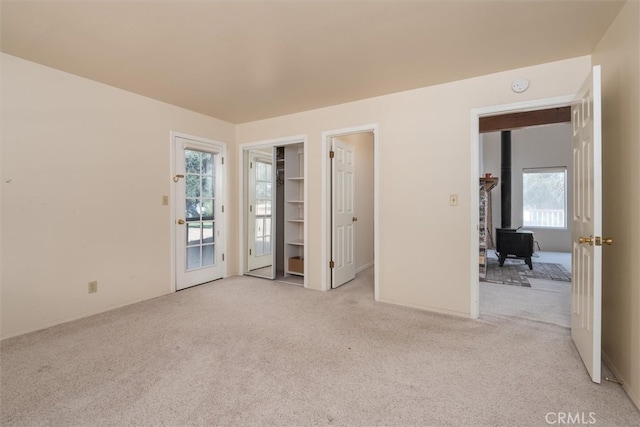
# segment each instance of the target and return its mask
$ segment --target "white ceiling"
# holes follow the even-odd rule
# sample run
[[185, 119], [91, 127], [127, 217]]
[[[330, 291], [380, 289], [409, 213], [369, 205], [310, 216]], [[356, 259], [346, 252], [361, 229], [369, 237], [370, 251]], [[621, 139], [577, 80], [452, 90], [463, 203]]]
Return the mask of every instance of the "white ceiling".
[[194, 1], [184, 2], [150, 1], [124, 2], [87, 0], [70, 2], [50, 1], [2, 1], [2, 51], [23, 58], [234, 123], [241, 123], [520, 67], [589, 54], [615, 17], [624, 2], [599, 0], [543, 1], [277, 1]]

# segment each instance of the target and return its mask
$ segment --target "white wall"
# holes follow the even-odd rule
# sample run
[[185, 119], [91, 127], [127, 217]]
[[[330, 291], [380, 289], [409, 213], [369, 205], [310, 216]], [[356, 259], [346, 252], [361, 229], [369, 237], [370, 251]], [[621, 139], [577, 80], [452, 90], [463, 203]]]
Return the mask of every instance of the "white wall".
[[355, 170], [355, 212], [358, 220], [355, 226], [355, 266], [357, 271], [373, 264], [374, 260], [374, 145], [373, 132], [348, 135], [339, 137], [340, 139], [354, 146], [356, 159]]
[[[567, 166], [567, 215], [568, 220], [572, 217], [572, 174], [571, 125], [567, 123], [512, 130], [512, 227], [516, 228], [522, 225], [523, 210], [522, 203], [522, 191], [523, 187], [522, 172], [526, 168]], [[501, 179], [501, 136], [500, 132], [483, 133], [483, 155], [484, 169], [480, 174], [489, 173]], [[571, 252], [571, 233], [569, 228], [562, 230], [526, 228], [535, 231], [535, 238], [543, 251], [550, 251]], [[501, 188], [500, 184], [491, 191], [492, 201], [493, 223], [494, 229], [501, 227]]]
[[[476, 240], [477, 205], [472, 204], [477, 178], [472, 159], [470, 113], [472, 108], [573, 94], [589, 70], [590, 57], [582, 57], [425, 88], [236, 126], [3, 54], [4, 65], [3, 242], [2, 302], [3, 338], [169, 292], [170, 274], [169, 208], [160, 204], [161, 195], [169, 194], [169, 130], [176, 130], [230, 143], [226, 165], [229, 179], [228, 230], [228, 274], [239, 274], [237, 239], [237, 146], [232, 141], [247, 142], [309, 134], [309, 249], [308, 278], [310, 288], [321, 289], [321, 183], [321, 131], [378, 123], [380, 143], [380, 300], [468, 317], [470, 313], [470, 281], [476, 266], [471, 260]], [[518, 95], [509, 89], [512, 79], [524, 76], [532, 81], [530, 90]], [[87, 281], [99, 281], [99, 293], [87, 295]], [[449, 207], [449, 194], [459, 194], [460, 205]]]
[[[2, 337], [12, 336], [170, 292], [170, 206], [161, 205], [162, 195], [170, 195], [170, 131], [174, 130], [229, 143], [234, 143], [235, 127], [231, 124], [7, 55], [2, 54], [3, 122], [2, 191]], [[98, 294], [87, 294], [87, 282], [98, 280]]]
[[603, 234], [614, 239], [614, 245], [603, 249], [603, 330], [602, 341], [604, 358], [640, 410], [640, 275], [637, 270], [640, 263], [640, 252], [637, 245], [640, 240], [640, 126], [640, 106], [638, 96], [640, 92], [640, 2], [628, 1], [623, 8], [593, 53], [593, 63], [602, 65], [603, 121]]
[[[471, 297], [470, 284], [472, 277], [477, 278], [477, 205], [472, 205], [472, 188], [477, 200], [477, 162], [472, 156], [470, 115], [473, 108], [575, 94], [590, 68], [590, 57], [580, 57], [441, 85], [414, 90], [286, 116], [238, 125], [236, 136], [240, 143], [304, 134], [309, 135], [309, 260], [321, 260], [321, 212], [322, 154], [321, 132], [376, 123], [380, 130], [380, 168], [379, 172], [380, 236], [379, 276], [381, 301], [394, 303], [464, 316], [470, 316]], [[326, 268], [318, 262], [310, 261], [307, 271], [310, 288], [321, 289], [321, 269]], [[512, 79], [526, 77], [531, 81], [530, 89], [520, 95], [511, 90]], [[449, 194], [458, 194], [460, 203], [455, 208], [449, 205]], [[475, 246], [476, 258], [471, 260]]]

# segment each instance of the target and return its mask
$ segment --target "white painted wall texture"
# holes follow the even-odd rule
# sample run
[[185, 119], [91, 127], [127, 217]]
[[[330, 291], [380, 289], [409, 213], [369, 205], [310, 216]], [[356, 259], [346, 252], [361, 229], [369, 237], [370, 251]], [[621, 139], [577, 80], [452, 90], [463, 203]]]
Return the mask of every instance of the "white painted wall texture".
[[[225, 122], [3, 54], [2, 201], [2, 337], [8, 337], [164, 294], [170, 292], [170, 206], [161, 205], [162, 195], [170, 195], [170, 131], [175, 130], [229, 143], [234, 143], [235, 126]], [[98, 293], [88, 294], [87, 283], [98, 280]]]
[[628, 1], [594, 51], [592, 63], [602, 65], [603, 131], [603, 232], [614, 239], [615, 245], [603, 248], [603, 330], [602, 342], [604, 359], [618, 377], [638, 408], [640, 408], [640, 275], [637, 270], [640, 263], [640, 252], [637, 245], [640, 240], [640, 223], [638, 219], [640, 210], [640, 147], [640, 105], [638, 97], [640, 93], [640, 2]]
[[[470, 316], [470, 279], [477, 266], [469, 260], [473, 245], [477, 245], [477, 234], [472, 217], [471, 195], [472, 181], [472, 156], [470, 140], [470, 111], [475, 108], [574, 94], [589, 71], [591, 57], [581, 57], [381, 97], [240, 125], [237, 131], [237, 141], [241, 143], [300, 134], [309, 135], [309, 260], [320, 259], [321, 247], [321, 215], [322, 149], [321, 132], [375, 123], [379, 124], [380, 158], [379, 182], [380, 226], [380, 257], [380, 301], [394, 303], [463, 316]], [[311, 262], [308, 269], [310, 288], [321, 289], [321, 264]], [[511, 80], [524, 76], [530, 79], [532, 87], [522, 95], [511, 91]], [[458, 207], [449, 207], [449, 194], [460, 194]]]

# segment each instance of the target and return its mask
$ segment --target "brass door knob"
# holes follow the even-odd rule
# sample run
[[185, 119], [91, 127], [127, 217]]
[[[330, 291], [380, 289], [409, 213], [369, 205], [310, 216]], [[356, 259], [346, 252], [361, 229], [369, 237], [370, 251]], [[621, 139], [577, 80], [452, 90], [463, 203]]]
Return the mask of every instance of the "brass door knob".
[[613, 243], [613, 239], [611, 238], [603, 238], [602, 243], [606, 245], [612, 245]]
[[593, 245], [594, 240], [592, 236], [588, 236], [590, 237], [579, 237], [578, 242], [582, 244], [583, 243], [588, 243], [589, 245]]
[[178, 221], [177, 219], [177, 224], [181, 225], [185, 224], [185, 223], [184, 219], [179, 219]]

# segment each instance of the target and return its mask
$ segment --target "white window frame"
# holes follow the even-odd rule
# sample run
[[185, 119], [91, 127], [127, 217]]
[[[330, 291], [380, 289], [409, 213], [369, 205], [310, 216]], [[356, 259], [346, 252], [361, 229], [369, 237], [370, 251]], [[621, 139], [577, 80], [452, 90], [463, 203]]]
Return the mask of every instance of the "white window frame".
[[[560, 230], [568, 230], [568, 166], [552, 166], [550, 167], [523, 168], [522, 173], [522, 181], [523, 185], [522, 192], [522, 221], [523, 227], [535, 229]], [[524, 183], [526, 174], [535, 174], [538, 173], [564, 173], [564, 204], [563, 202], [564, 220], [562, 226], [530, 225], [525, 223], [525, 204]]]

